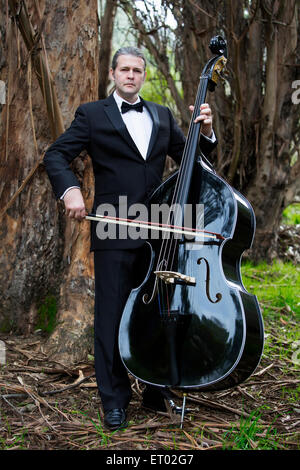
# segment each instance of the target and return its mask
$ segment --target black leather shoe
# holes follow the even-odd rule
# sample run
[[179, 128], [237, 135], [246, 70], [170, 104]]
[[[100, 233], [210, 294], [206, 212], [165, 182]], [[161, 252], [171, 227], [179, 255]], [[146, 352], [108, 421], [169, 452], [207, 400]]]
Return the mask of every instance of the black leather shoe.
[[170, 390], [166, 389], [160, 389], [152, 387], [146, 387], [143, 393], [142, 406], [153, 411], [168, 412], [167, 408], [166, 403], [168, 404], [168, 408], [170, 408], [172, 412], [176, 413], [181, 414], [182, 408], [176, 406], [173, 399], [175, 396]]
[[126, 421], [126, 414], [125, 409], [121, 408], [113, 408], [113, 409], [106, 411], [104, 415], [104, 425], [111, 430], [122, 429], [126, 428], [128, 424]]

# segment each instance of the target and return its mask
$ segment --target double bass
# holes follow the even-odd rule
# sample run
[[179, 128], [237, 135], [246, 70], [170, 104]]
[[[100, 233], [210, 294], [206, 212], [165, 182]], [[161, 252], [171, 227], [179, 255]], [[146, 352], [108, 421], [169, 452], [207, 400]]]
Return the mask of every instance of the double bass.
[[207, 90], [213, 92], [227, 59], [226, 41], [219, 35], [210, 41], [210, 49], [214, 55], [206, 64], [201, 75], [193, 113], [179, 170], [158, 187], [153, 194], [150, 203], [180, 208], [177, 212], [171, 210], [168, 226], [183, 226], [184, 207], [198, 208], [191, 214], [192, 225], [187, 235], [182, 231], [179, 235], [171, 232], [147, 241], [150, 260], [146, 276], [138, 287], [132, 290], [122, 314], [119, 332], [119, 349], [122, 360], [129, 373], [142, 382], [156, 386], [182, 390], [221, 390], [235, 386], [249, 377], [258, 365], [262, 354], [264, 337], [262, 316], [256, 296], [247, 292], [242, 281], [240, 267], [243, 252], [251, 247], [255, 231], [255, 215], [248, 200], [216, 173], [212, 165], [198, 150], [198, 144], [201, 126], [194, 122], [201, 104], [205, 102]]

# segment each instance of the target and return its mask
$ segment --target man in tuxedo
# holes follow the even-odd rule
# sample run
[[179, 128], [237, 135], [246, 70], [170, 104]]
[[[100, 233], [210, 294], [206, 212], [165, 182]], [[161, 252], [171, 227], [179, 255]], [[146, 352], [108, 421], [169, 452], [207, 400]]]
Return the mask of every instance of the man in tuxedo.
[[[56, 197], [63, 199], [67, 216], [81, 221], [87, 214], [85, 205], [77, 178], [70, 168], [70, 163], [85, 148], [92, 159], [95, 181], [94, 213], [101, 204], [108, 203], [119, 209], [120, 196], [126, 196], [127, 206], [137, 203], [147, 204], [154, 189], [161, 183], [166, 158], [167, 154], [180, 164], [185, 142], [185, 138], [168, 108], [142, 99], [138, 94], [146, 78], [146, 62], [141, 50], [129, 46], [118, 50], [113, 59], [110, 74], [115, 84], [115, 92], [106, 99], [81, 105], [77, 110], [72, 125], [50, 147], [45, 154], [44, 163]], [[104, 423], [110, 429], [118, 429], [126, 426], [126, 410], [131, 397], [131, 386], [126, 370], [120, 358], [118, 347], [118, 329], [123, 309], [130, 292], [137, 284], [136, 272], [145, 240], [115, 237], [104, 239], [98, 235], [96, 222], [91, 222], [91, 249], [94, 253], [95, 273], [95, 318], [94, 322], [95, 346], [95, 370], [98, 387], [104, 412]], [[204, 103], [195, 122], [201, 123], [200, 149], [207, 155], [217, 144], [212, 128], [211, 108]], [[172, 399], [170, 394], [158, 388], [146, 386], [143, 397], [143, 405], [154, 410], [166, 411], [165, 399]]]

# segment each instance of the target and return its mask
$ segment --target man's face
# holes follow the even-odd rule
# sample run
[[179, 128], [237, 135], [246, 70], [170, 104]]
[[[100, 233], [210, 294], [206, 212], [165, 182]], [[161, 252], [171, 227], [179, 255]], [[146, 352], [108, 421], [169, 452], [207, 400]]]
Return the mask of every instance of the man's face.
[[118, 57], [117, 64], [115, 70], [110, 70], [111, 77], [115, 83], [117, 93], [124, 99], [130, 102], [134, 102], [145, 80], [146, 74], [144, 67], [144, 61], [141, 57], [137, 57], [132, 55], [121, 55]]

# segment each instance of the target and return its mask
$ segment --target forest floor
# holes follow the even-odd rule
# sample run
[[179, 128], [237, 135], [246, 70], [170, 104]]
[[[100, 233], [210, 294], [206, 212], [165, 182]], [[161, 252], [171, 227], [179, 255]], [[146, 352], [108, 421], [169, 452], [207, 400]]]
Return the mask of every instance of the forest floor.
[[[275, 354], [273, 358], [263, 356], [260, 364], [254, 374], [242, 384], [232, 389], [218, 392], [196, 392], [187, 394], [186, 405], [190, 410], [180, 428], [180, 416], [173, 413], [153, 413], [141, 407], [142, 384], [132, 379], [133, 398], [128, 409], [129, 426], [125, 430], [109, 432], [102, 426], [103, 415], [95, 381], [93, 363], [79, 364], [75, 367], [69, 368], [50, 361], [43, 352], [42, 339], [36, 334], [28, 337], [0, 336], [6, 347], [6, 364], [0, 368], [0, 408], [1, 412], [0, 429], [0, 449], [63, 450], [89, 450], [94, 449], [117, 450], [168, 450], [257, 449], [296, 450], [300, 448], [299, 369], [287, 358]], [[275, 341], [280, 341], [277, 331], [270, 328], [269, 333]], [[183, 401], [179, 393], [178, 406]]]

